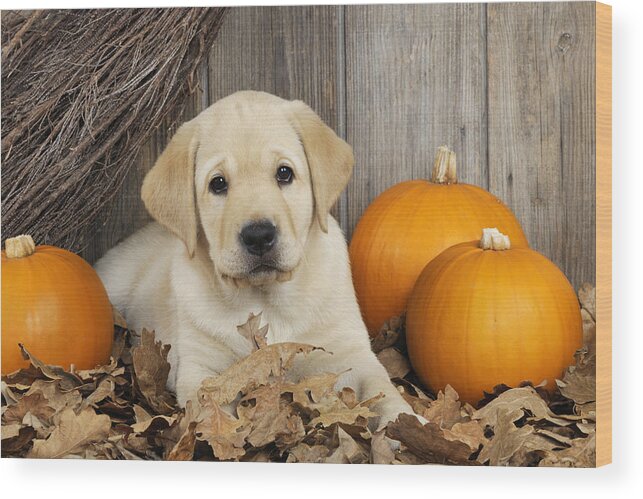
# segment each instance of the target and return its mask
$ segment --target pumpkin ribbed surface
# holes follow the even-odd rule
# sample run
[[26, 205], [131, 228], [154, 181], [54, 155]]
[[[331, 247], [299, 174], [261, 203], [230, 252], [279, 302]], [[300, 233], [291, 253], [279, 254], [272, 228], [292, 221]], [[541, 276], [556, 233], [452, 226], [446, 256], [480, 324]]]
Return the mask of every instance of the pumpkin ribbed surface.
[[526, 247], [505, 250], [481, 249], [477, 240], [449, 248], [428, 264], [418, 278], [408, 303], [406, 340], [412, 365], [423, 383], [434, 390], [443, 390], [448, 383], [456, 390], [462, 400], [473, 404], [483, 397], [483, 391], [491, 392], [498, 383], [516, 386], [524, 380], [538, 384], [546, 379], [548, 388], [553, 387], [565, 368], [573, 362], [573, 354], [582, 344], [582, 322], [578, 301], [571, 285], [561, 271], [543, 255]]
[[483, 227], [496, 227], [510, 237], [515, 246], [527, 246], [528, 242], [519, 223], [511, 211], [497, 198], [488, 192], [474, 185], [453, 183], [441, 184], [423, 180], [413, 180], [400, 183], [384, 192], [373, 201], [364, 213], [355, 230], [349, 247], [354, 286], [363, 317], [371, 335], [375, 334], [385, 321], [405, 310], [408, 297], [418, 276], [426, 265], [441, 252], [452, 245], [479, 238]]
[[18, 343], [22, 343], [32, 354], [47, 364], [59, 365], [69, 370], [72, 363], [76, 369], [89, 369], [109, 361], [113, 336], [113, 317], [110, 302], [102, 282], [91, 266], [77, 255], [59, 248], [43, 245], [35, 248], [35, 253], [19, 257], [8, 257], [3, 249], [2, 254], [2, 373], [6, 374], [29, 365], [21, 356]]

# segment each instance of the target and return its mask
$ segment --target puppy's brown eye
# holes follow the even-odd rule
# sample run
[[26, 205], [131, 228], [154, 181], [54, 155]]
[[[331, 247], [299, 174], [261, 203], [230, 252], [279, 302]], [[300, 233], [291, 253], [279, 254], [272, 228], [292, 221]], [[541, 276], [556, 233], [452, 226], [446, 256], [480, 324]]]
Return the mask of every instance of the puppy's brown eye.
[[209, 188], [212, 193], [217, 194], [222, 194], [227, 191], [228, 185], [226, 180], [222, 175], [218, 175], [213, 177], [209, 184]]
[[276, 177], [277, 181], [281, 184], [288, 184], [292, 183], [294, 177], [294, 173], [290, 167], [281, 165], [277, 170]]

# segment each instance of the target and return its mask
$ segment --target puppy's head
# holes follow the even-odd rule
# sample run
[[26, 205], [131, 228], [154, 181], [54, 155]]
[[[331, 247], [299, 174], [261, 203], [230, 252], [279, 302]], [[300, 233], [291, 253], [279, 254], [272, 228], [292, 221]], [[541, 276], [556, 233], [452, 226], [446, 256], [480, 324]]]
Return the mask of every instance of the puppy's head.
[[239, 92], [221, 100], [181, 127], [145, 178], [142, 189], [142, 197], [147, 209], [154, 218], [183, 240], [191, 257], [195, 251], [200, 230], [209, 243], [209, 253], [217, 273], [237, 285], [261, 285], [275, 281], [289, 280], [301, 261], [308, 234], [315, 223], [326, 233], [329, 211], [350, 178], [353, 164], [352, 150], [302, 101], [287, 101], [262, 92]]

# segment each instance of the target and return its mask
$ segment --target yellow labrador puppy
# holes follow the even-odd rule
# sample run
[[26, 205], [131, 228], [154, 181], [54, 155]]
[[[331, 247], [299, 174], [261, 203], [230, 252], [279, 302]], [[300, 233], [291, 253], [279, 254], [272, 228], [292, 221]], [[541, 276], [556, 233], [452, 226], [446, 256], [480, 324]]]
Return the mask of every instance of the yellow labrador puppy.
[[341, 139], [302, 101], [287, 101], [267, 93], [243, 91], [220, 100], [180, 128], [144, 180], [141, 197], [155, 221], [109, 251], [95, 266], [113, 302], [134, 330], [155, 329], [159, 339], [172, 345], [169, 356], [172, 368], [168, 384], [182, 404], [194, 397], [203, 379], [221, 372], [250, 352], [250, 343], [237, 333], [236, 326], [245, 322], [250, 313], [263, 312], [262, 321], [269, 323], [268, 342], [301, 342], [323, 347], [333, 355], [315, 352], [294, 364], [295, 375], [304, 376], [324, 372], [344, 372], [337, 386], [351, 386], [362, 399], [382, 393], [386, 396], [373, 407], [380, 416], [380, 426], [404, 413], [414, 413], [390, 382], [386, 372], [370, 349], [369, 338], [354, 295], [345, 237], [329, 211], [350, 178], [354, 160], [351, 147]]

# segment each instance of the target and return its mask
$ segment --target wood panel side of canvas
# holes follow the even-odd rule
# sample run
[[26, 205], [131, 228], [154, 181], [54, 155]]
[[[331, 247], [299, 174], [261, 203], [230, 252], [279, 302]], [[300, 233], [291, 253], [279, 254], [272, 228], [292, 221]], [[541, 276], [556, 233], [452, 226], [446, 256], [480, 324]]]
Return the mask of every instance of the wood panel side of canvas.
[[596, 466], [608, 464], [612, 461], [612, 346], [611, 342], [612, 330], [612, 253], [612, 198], [612, 142], [612, 116], [611, 98], [612, 90], [612, 35], [611, 6], [596, 2], [596, 201], [596, 283], [597, 359], [596, 376], [597, 406], [596, 410], [597, 422]]

